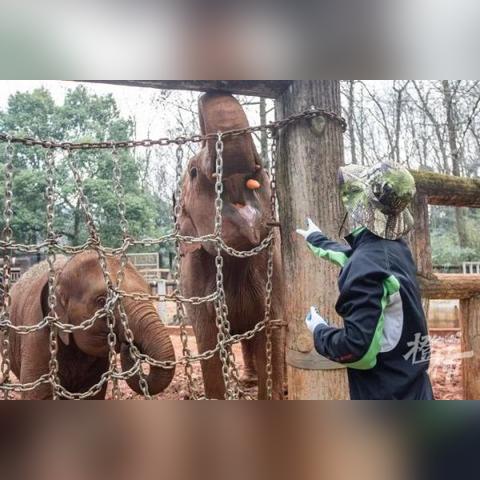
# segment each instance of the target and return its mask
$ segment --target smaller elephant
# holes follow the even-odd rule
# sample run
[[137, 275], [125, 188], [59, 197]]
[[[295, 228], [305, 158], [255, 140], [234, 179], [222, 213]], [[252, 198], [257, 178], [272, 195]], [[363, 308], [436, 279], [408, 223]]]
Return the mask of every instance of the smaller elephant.
[[[85, 251], [70, 258], [58, 257], [54, 265], [57, 277], [56, 296], [56, 314], [61, 322], [76, 325], [92, 317], [106, 303], [107, 289], [97, 253], [93, 251]], [[98, 318], [90, 328], [69, 333], [58, 331], [58, 374], [61, 385], [71, 392], [84, 392], [97, 383], [109, 365], [109, 349], [107, 338], [109, 331], [106, 318]], [[124, 297], [123, 302], [135, 343], [140, 352], [160, 361], [175, 361], [175, 352], [167, 331], [151, 301]], [[14, 325], [35, 325], [48, 315], [48, 262], [42, 262], [25, 273], [13, 287], [11, 293], [11, 320]], [[21, 336], [12, 331], [10, 341], [10, 358], [12, 370], [22, 383], [31, 383], [49, 372], [50, 353], [49, 346], [49, 327]], [[174, 375], [174, 368], [151, 367], [146, 379], [150, 395], [160, 393], [169, 385]], [[127, 263], [122, 288], [127, 293], [149, 293], [148, 285], [132, 264]], [[117, 311], [114, 330], [117, 337], [116, 351], [121, 353], [122, 368], [125, 370], [133, 366], [125, 334]], [[43, 384], [24, 394], [24, 399], [49, 399], [53, 397], [51, 385]], [[116, 282], [116, 274], [120, 269], [120, 258], [107, 255], [107, 265], [112, 281]], [[134, 376], [126, 381], [135, 392], [141, 393], [138, 376]], [[105, 399], [106, 383], [94, 398]]]

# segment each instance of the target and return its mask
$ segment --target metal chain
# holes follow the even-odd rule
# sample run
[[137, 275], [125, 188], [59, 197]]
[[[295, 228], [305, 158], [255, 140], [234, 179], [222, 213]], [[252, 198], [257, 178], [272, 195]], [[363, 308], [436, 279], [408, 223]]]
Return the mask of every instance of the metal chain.
[[215, 260], [216, 274], [216, 290], [218, 295], [214, 303], [216, 315], [217, 335], [217, 342], [219, 346], [219, 354], [222, 365], [222, 372], [225, 388], [225, 399], [239, 399], [239, 391], [238, 372], [234, 372], [236, 364], [231, 346], [226, 343], [230, 336], [230, 324], [228, 318], [228, 310], [224, 288], [223, 266], [224, 264], [221, 239], [222, 235], [223, 185], [223, 135], [219, 131], [215, 146], [216, 152], [215, 175], [215, 209], [214, 234], [217, 239]]
[[[122, 174], [117, 149], [113, 147], [112, 152], [114, 187], [120, 219], [120, 223], [124, 244], [129, 241], [129, 225], [126, 214], [125, 194], [122, 181]], [[120, 302], [122, 302], [122, 308], [120, 311], [121, 322], [129, 345], [129, 352], [130, 356], [134, 362], [138, 359], [138, 349], [134, 348], [134, 337], [128, 322], [128, 317], [123, 306], [123, 301], [120, 295]], [[120, 288], [125, 276], [125, 270], [128, 262], [127, 249], [124, 249], [120, 257], [120, 268], [117, 273], [116, 284], [116, 289]], [[138, 372], [140, 389], [146, 399], [151, 399], [146, 379], [140, 361]], [[112, 371], [116, 372], [116, 354], [115, 349], [111, 347], [110, 352], [111, 359], [110, 361], [112, 366], [115, 361], [115, 368], [111, 367]], [[114, 375], [112, 379], [114, 389], [117, 388], [118, 399], [120, 399], [120, 392], [118, 388], [118, 381]], [[115, 316], [112, 312], [113, 324], [108, 326], [113, 339], [115, 334], [114, 329]]]
[[[266, 337], [266, 392], [267, 400], [271, 400], [273, 395], [273, 381], [272, 376], [273, 372], [272, 361], [272, 337], [271, 314], [272, 301], [273, 279], [275, 244], [274, 237], [272, 237], [267, 254], [267, 276], [265, 302], [265, 314], [264, 319], [266, 323], [266, 327], [265, 331]], [[270, 184], [271, 194], [270, 198], [271, 214], [271, 222], [276, 223], [276, 160], [277, 150], [278, 132], [274, 132], [272, 141], [270, 171]]]
[[[176, 188], [174, 194], [174, 206], [173, 210], [174, 232], [176, 237], [175, 244], [175, 255], [173, 263], [173, 272], [172, 276], [175, 284], [175, 288], [174, 292], [176, 307], [176, 316], [180, 323], [180, 337], [182, 345], [182, 354], [187, 358], [191, 357], [192, 353], [189, 347], [189, 341], [187, 329], [187, 321], [184, 310], [183, 304], [180, 298], [181, 286], [180, 280], [181, 262], [180, 247], [181, 249], [180, 230], [180, 219], [182, 211], [182, 191], [183, 161], [184, 151], [182, 145], [178, 145], [176, 151]], [[184, 366], [184, 370], [187, 381], [187, 389], [189, 398], [194, 399], [200, 398], [193, 375], [193, 367], [190, 362], [186, 362]]]
[[[131, 140], [127, 141], [84, 142], [80, 143], [64, 142], [57, 142], [50, 140], [43, 140], [26, 137], [12, 137], [4, 133], [0, 133], [0, 142], [4, 142], [19, 143], [28, 146], [39, 146], [45, 148], [54, 148], [63, 149], [68, 151], [73, 150], [110, 149], [114, 146], [117, 148], [135, 148], [141, 146], [146, 147], [175, 145], [183, 145], [187, 143], [198, 143], [217, 138], [217, 134], [213, 133], [205, 135], [196, 134], [191, 136], [181, 136], [174, 138], [165, 137], [157, 139]], [[321, 117], [336, 124], [345, 132], [347, 128], [347, 122], [343, 117], [335, 112], [319, 108], [313, 107], [298, 114], [292, 115], [283, 119], [265, 124], [222, 132], [222, 138], [232, 137], [250, 134], [261, 131], [269, 131], [274, 132], [291, 124], [307, 119], [311, 119]]]
[[[12, 144], [9, 140], [5, 147], [4, 200], [4, 226], [2, 234], [3, 240], [8, 244], [12, 241], [13, 233], [11, 226], [13, 215], [12, 203], [13, 199], [13, 159], [14, 153]], [[2, 318], [8, 322], [10, 319], [11, 298], [10, 295], [11, 282], [12, 250], [6, 247], [3, 252], [3, 307]], [[2, 353], [1, 372], [2, 389], [9, 384], [11, 367], [10, 360], [10, 328], [7, 326], [3, 326], [0, 332], [2, 336]], [[9, 399], [8, 390], [3, 390], [5, 400]]]
[[[115, 399], [120, 398], [120, 393], [118, 385], [118, 376], [116, 360], [116, 351], [117, 337], [115, 331], [115, 315], [114, 311], [118, 298], [112, 283], [107, 264], [106, 253], [100, 248], [101, 242], [100, 237], [95, 224], [88, 199], [83, 188], [83, 183], [80, 172], [72, 158], [72, 152], [68, 149], [66, 159], [74, 177], [75, 185], [81, 208], [85, 217], [90, 238], [91, 245], [97, 254], [107, 290], [107, 300], [102, 312], [106, 317], [107, 326], [109, 331], [107, 338], [109, 349], [109, 365], [108, 378], [112, 381], [113, 395]], [[97, 321], [100, 317], [95, 315]]]
[[53, 245], [55, 241], [54, 219], [55, 213], [55, 164], [54, 151], [50, 148], [46, 153], [45, 159], [47, 178], [46, 194], [47, 204], [47, 239], [53, 243], [48, 246], [47, 254], [48, 270], [48, 324], [50, 329], [49, 336], [50, 361], [49, 364], [49, 376], [54, 400], [58, 399], [58, 392], [57, 387], [60, 383], [58, 374], [59, 370], [58, 353], [58, 329], [56, 322], [58, 319], [56, 311], [56, 305], [57, 301], [56, 294], [56, 277], [55, 266], [56, 256]]
[[[107, 382], [113, 382], [113, 398], [119, 398], [118, 382], [138, 375], [141, 390], [146, 398], [150, 397], [141, 363], [160, 368], [173, 368], [177, 365], [184, 364], [190, 398], [206, 398], [198, 393], [192, 363], [220, 356], [226, 399], [251, 398], [240, 389], [238, 370], [231, 346], [243, 340], [248, 340], [265, 330], [266, 340], [266, 382], [267, 398], [272, 398], [272, 329], [285, 327], [285, 322], [271, 319], [273, 279], [274, 237], [273, 228], [261, 244], [249, 251], [238, 251], [226, 245], [222, 238], [223, 178], [223, 140], [227, 137], [247, 134], [263, 129], [269, 131], [273, 137], [270, 177], [272, 226], [276, 224], [275, 167], [278, 129], [301, 119], [312, 118], [321, 114], [332, 120], [324, 111], [309, 110], [308, 112], [266, 125], [203, 136], [184, 137], [136, 142], [110, 142], [95, 144], [82, 144], [41, 142], [24, 139], [11, 139], [6, 146], [4, 229], [0, 247], [5, 252], [4, 273], [5, 294], [3, 301], [4, 307], [0, 322], [1, 331], [8, 334], [11, 329], [22, 336], [50, 326], [50, 373], [28, 384], [5, 384], [1, 387], [5, 396], [14, 391], [25, 392], [44, 384], [52, 384], [55, 397], [70, 399], [83, 399], [98, 394]], [[175, 205], [174, 209], [175, 227], [173, 232], [157, 238], [132, 239], [129, 233], [121, 171], [117, 149], [142, 145], [147, 147], [155, 145], [177, 144], [177, 151]], [[47, 186], [47, 240], [34, 245], [12, 243], [12, 216], [13, 142], [28, 145], [40, 145], [48, 149], [46, 158]], [[181, 236], [179, 222], [181, 208], [183, 145], [189, 141], [198, 142], [211, 138], [216, 138], [215, 224], [213, 233], [200, 237]], [[87, 250], [96, 250], [108, 293], [105, 306], [79, 325], [62, 324], [56, 314], [56, 300], [55, 253], [76, 254]], [[241, 334], [231, 335], [223, 277], [224, 255], [248, 258], [265, 251], [267, 255], [267, 274], [264, 318], [250, 330]], [[105, 319], [108, 327], [109, 368], [95, 385], [83, 393], [68, 392], [60, 383], [58, 376], [58, 330], [68, 333], [91, 328], [95, 323]], [[106, 248], [102, 244], [83, 185], [83, 180], [73, 158], [74, 149], [112, 148], [113, 170], [113, 184], [119, 212], [123, 242], [119, 248]], [[135, 301], [160, 300], [175, 300], [180, 324], [183, 356], [173, 361], [160, 361], [142, 353], [136, 348], [123, 301], [127, 298]], [[10, 283], [11, 251], [38, 252], [43, 248], [48, 248], [49, 288], [49, 315], [34, 326], [12, 325], [9, 318], [10, 300], [9, 291]], [[168, 295], [152, 295], [141, 292], [127, 292], [122, 289], [129, 247], [136, 245], [150, 246], [163, 244], [174, 241], [176, 249], [174, 268], [175, 291]], [[76, 190], [89, 234], [88, 240], [82, 245], [69, 247], [58, 243], [54, 230], [55, 196], [55, 166], [53, 148], [66, 149], [66, 161], [73, 175]], [[203, 297], [185, 297], [181, 295], [180, 275], [181, 261], [179, 250], [181, 242], [187, 244], [209, 242], [215, 244], [216, 289]], [[184, 304], [199, 305], [211, 301], [215, 309], [215, 320], [217, 328], [217, 345], [213, 349], [194, 355], [189, 347]], [[118, 371], [116, 353], [115, 313], [117, 311], [134, 365], [127, 371]], [[8, 336], [2, 335], [2, 374], [10, 372]], [[108, 270], [107, 255], [120, 256], [120, 267], [114, 284]]]

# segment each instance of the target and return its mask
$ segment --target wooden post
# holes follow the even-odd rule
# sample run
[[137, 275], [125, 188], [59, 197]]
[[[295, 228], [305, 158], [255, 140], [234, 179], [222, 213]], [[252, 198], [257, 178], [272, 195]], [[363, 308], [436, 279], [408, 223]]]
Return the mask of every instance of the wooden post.
[[464, 394], [466, 400], [480, 400], [480, 296], [473, 297], [460, 301], [460, 313], [462, 337], [462, 351], [465, 356], [463, 359], [463, 372]]
[[412, 205], [412, 209], [414, 218], [414, 228], [411, 235], [411, 242], [412, 251], [417, 267], [417, 272], [424, 277], [430, 278], [433, 274], [432, 257], [430, 239], [428, 201], [427, 196], [423, 194], [417, 194]]
[[[287, 350], [287, 368], [290, 399], [348, 399], [346, 369], [326, 370], [303, 369], [290, 359], [306, 357], [313, 347], [312, 336], [305, 326], [304, 318], [310, 306], [314, 304], [318, 305], [320, 313], [333, 323], [338, 324], [334, 306], [338, 295], [337, 284], [338, 268], [328, 262], [314, 257], [303, 240], [295, 232], [295, 228], [304, 226], [306, 217], [310, 216], [328, 236], [335, 238], [344, 215], [337, 186], [337, 170], [343, 163], [343, 134], [337, 123], [317, 121], [313, 126], [306, 120], [285, 128], [281, 133], [279, 145], [278, 182], [279, 213], [282, 232], [282, 247], [285, 282], [285, 317], [288, 323]], [[312, 105], [341, 113], [339, 81], [310, 81], [294, 81], [277, 100], [277, 118], [284, 118], [291, 114], [301, 112]]]

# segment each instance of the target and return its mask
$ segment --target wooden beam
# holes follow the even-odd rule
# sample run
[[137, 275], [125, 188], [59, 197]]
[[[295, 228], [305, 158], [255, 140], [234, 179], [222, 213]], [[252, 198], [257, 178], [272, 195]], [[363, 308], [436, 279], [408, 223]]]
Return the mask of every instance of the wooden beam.
[[[345, 399], [349, 397], [346, 371], [341, 369], [329, 370], [306, 369], [302, 358], [311, 356], [313, 345], [312, 335], [305, 326], [304, 319], [311, 305], [318, 305], [320, 313], [336, 325], [342, 320], [336, 315], [334, 306], [338, 295], [337, 284], [338, 269], [326, 262], [313, 260], [305, 242], [295, 234], [296, 227], [303, 225], [307, 216], [312, 216], [329, 236], [334, 238], [338, 235], [339, 225], [344, 215], [336, 180], [339, 166], [343, 164], [343, 134], [336, 124], [327, 121], [313, 129], [309, 122], [300, 122], [281, 131], [278, 152], [277, 178], [280, 220], [282, 231], [282, 248], [285, 285], [285, 309], [284, 316], [289, 322], [287, 344], [288, 351], [287, 366], [289, 399]], [[340, 90], [339, 81], [315, 80], [311, 81], [294, 81], [289, 89], [276, 102], [278, 118], [284, 118], [293, 113], [304, 110], [313, 105], [340, 113]]]
[[436, 205], [463, 207], [480, 208], [480, 179], [453, 176], [424, 171], [420, 171], [410, 170], [416, 181], [417, 193], [420, 195], [426, 195], [429, 204]]
[[271, 98], [276, 98], [286, 90], [291, 83], [289, 80], [84, 80], [95, 83], [106, 83], [108, 84], [162, 89], [183, 90], [204, 91], [219, 90], [229, 92], [235, 94], [255, 96]]
[[461, 300], [460, 305], [460, 314], [462, 330], [462, 353], [464, 356], [462, 364], [463, 366], [463, 379], [465, 400], [480, 400], [480, 296], [476, 296], [469, 299]]
[[480, 295], [480, 275], [460, 274], [438, 274], [431, 278], [426, 278], [422, 276], [418, 276], [423, 298], [434, 299], [467, 299], [476, 295]]

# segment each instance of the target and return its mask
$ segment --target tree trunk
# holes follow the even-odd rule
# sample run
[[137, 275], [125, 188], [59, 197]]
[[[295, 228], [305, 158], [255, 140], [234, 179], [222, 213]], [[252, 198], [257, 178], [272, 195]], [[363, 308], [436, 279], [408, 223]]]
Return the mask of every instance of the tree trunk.
[[424, 277], [431, 277], [433, 274], [432, 257], [430, 237], [428, 203], [426, 195], [417, 194], [412, 204], [412, 211], [414, 218], [414, 228], [409, 237], [412, 252], [417, 268], [417, 272]]
[[480, 296], [476, 296], [465, 300], [461, 300], [460, 305], [462, 334], [462, 352], [465, 358], [462, 359], [463, 369], [464, 396], [466, 400], [480, 400]]
[[[442, 84], [444, 96], [444, 103], [446, 111], [448, 135], [449, 139], [449, 145], [452, 161], [452, 173], [456, 176], [461, 176], [461, 165], [463, 161], [461, 150], [458, 145], [457, 136], [456, 114], [453, 95], [448, 80], [442, 80]], [[456, 224], [460, 247], [467, 247], [470, 245], [466, 223], [466, 213], [464, 209], [460, 208], [456, 208], [455, 212]]]
[[356, 142], [354, 126], [354, 122], [355, 106], [354, 101], [355, 89], [354, 80], [349, 80], [349, 88], [348, 99], [349, 103], [348, 120], [347, 118], [348, 124], [348, 130], [350, 138], [350, 142], [351, 160], [353, 164], [357, 164], [356, 151]]
[[[269, 151], [268, 146], [268, 140], [267, 133], [264, 129], [260, 133], [261, 157], [264, 165], [266, 169], [270, 169], [268, 152]], [[266, 124], [267, 122], [266, 105], [266, 101], [264, 97], [259, 99], [260, 120], [260, 124]]]
[[80, 202], [78, 199], [76, 207], [73, 213], [74, 213], [74, 219], [72, 244], [77, 246], [80, 242], [79, 236], [80, 232]]
[[[310, 305], [318, 305], [320, 313], [334, 324], [339, 325], [339, 319], [336, 315], [334, 307], [338, 295], [337, 284], [338, 269], [328, 262], [313, 258], [305, 243], [295, 232], [296, 227], [303, 226], [307, 216], [311, 216], [328, 236], [336, 237], [344, 214], [337, 186], [337, 170], [343, 163], [343, 135], [337, 124], [327, 121], [323, 132], [312, 129], [308, 120], [291, 125], [281, 131], [279, 148], [278, 179], [279, 212], [282, 231], [282, 247], [285, 284], [285, 317], [288, 322], [287, 357], [307, 357], [313, 346], [312, 336], [305, 327], [304, 319]], [[348, 399], [348, 385], [345, 369], [327, 370], [300, 369], [297, 364], [288, 366], [289, 399]], [[339, 81], [295, 81], [277, 101], [277, 117], [281, 118], [307, 109], [312, 105], [337, 112], [341, 112]]]

